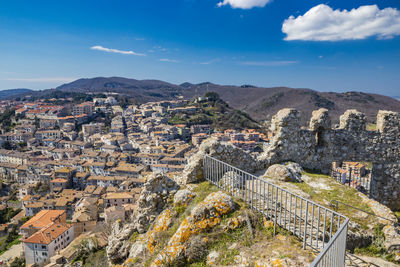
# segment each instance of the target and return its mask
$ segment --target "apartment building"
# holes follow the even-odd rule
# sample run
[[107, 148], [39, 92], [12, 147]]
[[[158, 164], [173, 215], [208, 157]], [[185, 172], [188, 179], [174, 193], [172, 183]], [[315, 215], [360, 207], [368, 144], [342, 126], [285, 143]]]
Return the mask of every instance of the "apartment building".
[[72, 114], [73, 116], [77, 116], [85, 114], [88, 116], [92, 116], [93, 114], [93, 103], [89, 102], [85, 102], [80, 104], [72, 106]]
[[24, 243], [25, 259], [27, 265], [44, 263], [48, 262], [51, 257], [55, 255], [57, 251], [61, 250], [68, 246], [74, 239], [74, 230], [73, 226], [67, 224], [61, 223], [51, 223], [51, 224], [38, 231], [23, 241]]

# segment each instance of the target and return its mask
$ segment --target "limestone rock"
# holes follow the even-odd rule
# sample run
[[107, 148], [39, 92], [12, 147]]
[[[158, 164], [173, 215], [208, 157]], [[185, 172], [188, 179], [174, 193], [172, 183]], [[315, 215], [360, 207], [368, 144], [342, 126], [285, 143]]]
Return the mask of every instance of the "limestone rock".
[[298, 164], [292, 163], [291, 163], [287, 165], [275, 164], [269, 167], [263, 176], [266, 177], [274, 179], [280, 181], [289, 182], [287, 181], [297, 182], [301, 181], [301, 168]]
[[246, 220], [245, 216], [241, 215], [238, 216], [233, 218], [229, 218], [224, 226], [224, 230], [233, 230], [238, 228], [246, 224]]
[[150, 230], [144, 234], [140, 235], [131, 247], [129, 254], [129, 258], [134, 258], [138, 257], [142, 255], [154, 253], [157, 242], [157, 235], [162, 232], [166, 231], [172, 223], [172, 214], [170, 209], [166, 209], [157, 217], [151, 230]]
[[150, 266], [160, 266], [163, 264], [174, 264], [176, 260], [180, 261], [181, 260], [188, 245], [188, 241], [194, 236], [202, 232], [210, 229], [220, 223], [222, 216], [231, 212], [235, 209], [236, 205], [231, 197], [222, 191], [218, 191], [210, 194], [190, 212], [192, 214], [183, 221], [178, 229], [169, 241], [167, 245], [159, 255], [155, 259]]
[[112, 226], [110, 237], [109, 235], [108, 245], [106, 250], [108, 258], [111, 262], [119, 262], [125, 259], [129, 252], [130, 246], [129, 242], [125, 242], [131, 236], [135, 229], [133, 224], [124, 224], [121, 220], [117, 220]]
[[144, 233], [150, 224], [164, 209], [170, 195], [178, 190], [179, 186], [172, 180], [169, 177], [162, 174], [153, 174], [148, 177], [147, 181], [144, 185], [137, 203], [138, 208], [132, 216], [132, 223], [124, 223], [118, 219], [112, 226], [112, 230], [109, 239], [107, 250], [106, 249], [108, 258], [112, 263], [117, 263], [122, 261], [127, 257], [130, 252], [132, 244], [128, 241], [127, 241], [134, 232]]
[[220, 257], [220, 254], [216, 251], [214, 250], [210, 252], [207, 257], [207, 265], [213, 266], [216, 265], [217, 262], [219, 257]]
[[175, 181], [174, 181], [167, 176], [160, 173], [149, 175], [147, 182], [144, 185], [141, 193], [139, 198], [137, 202], [138, 209], [133, 215], [133, 219], [135, 227], [139, 233], [144, 233], [149, 225], [163, 210], [171, 193], [175, 193], [179, 188]]
[[174, 204], [175, 206], [180, 205], [186, 205], [197, 195], [188, 189], [180, 189], [174, 196]]

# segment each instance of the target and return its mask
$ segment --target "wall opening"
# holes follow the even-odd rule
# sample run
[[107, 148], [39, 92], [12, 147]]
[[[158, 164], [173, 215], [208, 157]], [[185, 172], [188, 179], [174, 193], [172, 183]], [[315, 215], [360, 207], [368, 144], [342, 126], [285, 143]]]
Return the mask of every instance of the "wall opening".
[[344, 161], [340, 162], [332, 162], [331, 175], [335, 180], [345, 185], [352, 187], [365, 194], [370, 196], [371, 191], [372, 169], [373, 165], [372, 162], [365, 162], [359, 161], [361, 162], [349, 161]]

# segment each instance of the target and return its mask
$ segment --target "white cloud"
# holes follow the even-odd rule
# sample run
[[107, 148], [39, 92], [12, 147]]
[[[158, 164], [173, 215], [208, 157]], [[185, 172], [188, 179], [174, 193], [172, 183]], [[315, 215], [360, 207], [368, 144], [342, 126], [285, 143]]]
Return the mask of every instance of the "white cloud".
[[282, 66], [291, 65], [299, 63], [298, 61], [245, 61], [240, 63], [243, 65], [250, 66], [260, 66], [264, 67], [269, 66]]
[[248, 9], [250, 9], [254, 7], [263, 7], [268, 3], [272, 1], [270, 0], [223, 0], [223, 1], [218, 3], [217, 6], [220, 7], [225, 5], [229, 5], [233, 8]]
[[145, 56], [145, 54], [139, 53], [137, 53], [133, 51], [127, 51], [121, 50], [110, 48], [106, 48], [102, 46], [93, 46], [89, 49], [96, 50], [105, 52], [114, 53], [123, 54], [127, 55], [144, 56]]
[[393, 8], [385, 8], [380, 10], [377, 5], [371, 5], [361, 6], [358, 8], [350, 10], [334, 10], [325, 4], [321, 4], [312, 8], [303, 15], [297, 17], [291, 16], [283, 22], [282, 31], [287, 35], [284, 39], [289, 41], [294, 40], [328, 41], [355, 40], [365, 39], [369, 37], [375, 36], [379, 39], [388, 39], [400, 34], [400, 10]]
[[12, 78], [2, 79], [0, 80], [10, 81], [29, 82], [39, 82], [43, 83], [50, 82], [48, 83], [61, 82], [70, 82], [76, 80], [77, 80], [77, 78], [69, 77], [42, 77], [38, 78]]
[[159, 59], [159, 61], [163, 62], [178, 63], [180, 62], [177, 60], [165, 58], [161, 58], [163, 59]]

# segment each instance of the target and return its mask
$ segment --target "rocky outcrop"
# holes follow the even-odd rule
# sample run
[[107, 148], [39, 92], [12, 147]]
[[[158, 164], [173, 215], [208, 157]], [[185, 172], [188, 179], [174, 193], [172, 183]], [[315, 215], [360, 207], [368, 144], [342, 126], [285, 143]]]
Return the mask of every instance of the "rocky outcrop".
[[138, 208], [136, 213], [133, 214], [133, 220], [135, 229], [140, 233], [142, 233], [146, 231], [149, 225], [164, 209], [167, 203], [169, 197], [171, 193], [174, 194], [179, 188], [175, 181], [174, 181], [167, 176], [162, 174], [152, 174], [147, 178], [148, 180], [144, 185], [141, 193], [137, 203]]
[[130, 237], [135, 230], [134, 225], [135, 224], [129, 223], [128, 224], [118, 219], [112, 226], [112, 230], [108, 241], [108, 245], [106, 250], [109, 261], [113, 263], [117, 263], [122, 261], [128, 256], [130, 248], [130, 243], [126, 242]]
[[147, 181], [144, 185], [137, 203], [138, 208], [132, 216], [132, 222], [126, 223], [119, 220], [112, 225], [112, 230], [109, 239], [107, 250], [107, 255], [110, 262], [115, 263], [121, 262], [127, 257], [131, 249], [131, 244], [128, 240], [132, 235], [136, 231], [140, 233], [144, 233], [155, 219], [165, 208], [170, 194], [174, 193], [180, 188], [177, 184], [167, 176], [160, 174], [152, 174], [147, 179]]
[[157, 244], [158, 240], [157, 239], [157, 235], [167, 230], [170, 225], [171, 225], [172, 221], [172, 213], [170, 209], [166, 209], [158, 216], [152, 228], [146, 233], [139, 236], [131, 247], [128, 260], [136, 258], [150, 253], [151, 254], [155, 252], [155, 248]]
[[245, 152], [241, 149], [227, 142], [220, 142], [212, 138], [209, 138], [200, 145], [199, 150], [196, 154], [191, 157], [183, 172], [182, 176], [178, 178], [177, 183], [182, 184], [195, 183], [203, 180], [203, 156], [208, 155], [220, 160], [224, 162], [232, 165], [240, 169], [248, 172], [253, 173], [258, 170], [265, 168], [265, 164], [263, 162], [259, 161], [254, 158], [249, 154]]
[[182, 258], [185, 257], [184, 253], [189, 243], [188, 242], [192, 237], [202, 232], [210, 229], [220, 223], [221, 217], [233, 211], [236, 206], [232, 198], [224, 192], [220, 191], [209, 194], [200, 204], [199, 204], [191, 211], [191, 215], [184, 220], [169, 241], [167, 245], [151, 264], [151, 266], [160, 266], [166, 264], [173, 264], [177, 262], [182, 262]]
[[353, 252], [355, 248], [361, 248], [369, 246], [372, 242], [374, 237], [372, 232], [362, 229], [360, 225], [354, 222], [349, 222], [349, 227], [347, 235], [347, 239], [346, 248], [347, 249]]
[[368, 204], [368, 205], [377, 216], [378, 214], [377, 220], [380, 224], [384, 225], [383, 230], [385, 237], [385, 248], [390, 251], [399, 251], [400, 247], [400, 236], [398, 228], [399, 227], [397, 222], [398, 220], [394, 213], [387, 207], [383, 205], [372, 199], [371, 199], [360, 193], [358, 193], [364, 203]]
[[174, 196], [174, 205], [177, 206], [181, 205], [185, 206], [197, 195], [188, 189], [180, 189]]
[[290, 163], [286, 165], [276, 164], [270, 166], [264, 174], [263, 177], [270, 178], [274, 180], [286, 182], [299, 182], [301, 181], [302, 173], [302, 169], [300, 165], [296, 163]]

